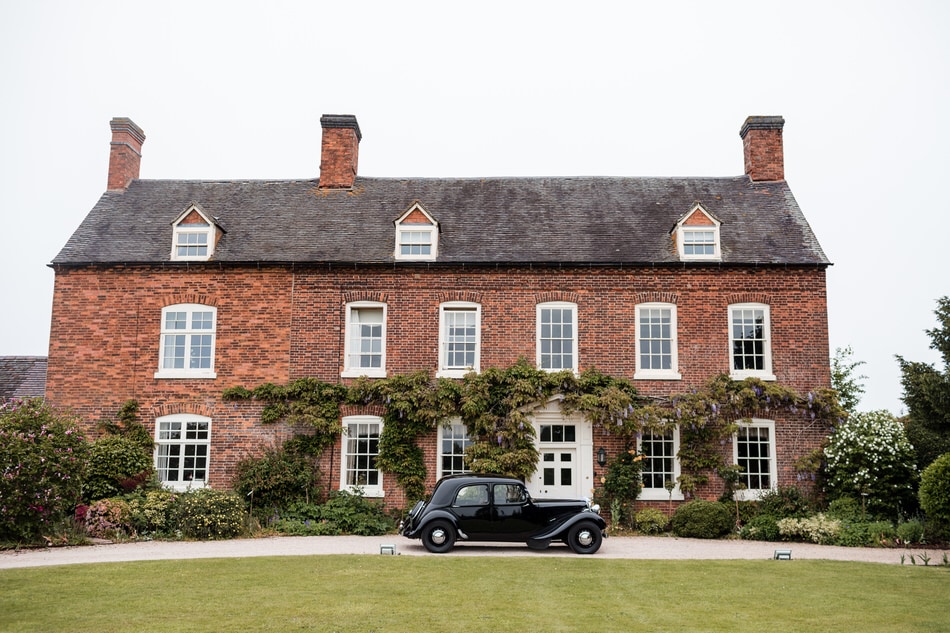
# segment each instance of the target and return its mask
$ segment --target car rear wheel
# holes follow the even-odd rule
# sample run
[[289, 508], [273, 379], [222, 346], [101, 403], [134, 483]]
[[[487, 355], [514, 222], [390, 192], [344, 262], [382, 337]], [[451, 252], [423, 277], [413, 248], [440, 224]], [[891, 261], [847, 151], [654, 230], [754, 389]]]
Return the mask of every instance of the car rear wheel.
[[569, 529], [567, 543], [575, 553], [584, 555], [589, 554], [594, 554], [600, 547], [602, 543], [602, 535], [601, 531], [595, 524], [588, 522], [580, 522]]
[[446, 521], [442, 520], [437, 520], [427, 524], [423, 530], [421, 538], [424, 545], [427, 550], [433, 553], [444, 553], [450, 551], [454, 545], [456, 537], [454, 527]]

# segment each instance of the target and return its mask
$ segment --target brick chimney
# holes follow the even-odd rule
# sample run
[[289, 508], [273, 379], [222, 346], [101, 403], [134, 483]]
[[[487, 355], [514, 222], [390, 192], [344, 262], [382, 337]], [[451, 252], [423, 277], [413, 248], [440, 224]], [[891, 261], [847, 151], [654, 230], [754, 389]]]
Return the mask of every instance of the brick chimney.
[[115, 117], [110, 122], [112, 133], [107, 190], [124, 190], [132, 180], [139, 177], [142, 147], [145, 137], [143, 131], [133, 122], [129, 118], [121, 117]]
[[319, 184], [320, 188], [352, 188], [357, 174], [359, 143], [361, 139], [361, 133], [355, 115], [323, 115], [320, 120], [323, 129]]
[[783, 135], [784, 118], [780, 116], [748, 116], [740, 131], [740, 136], [743, 140], [744, 160], [745, 173], [754, 181], [775, 181], [784, 180], [784, 168]]

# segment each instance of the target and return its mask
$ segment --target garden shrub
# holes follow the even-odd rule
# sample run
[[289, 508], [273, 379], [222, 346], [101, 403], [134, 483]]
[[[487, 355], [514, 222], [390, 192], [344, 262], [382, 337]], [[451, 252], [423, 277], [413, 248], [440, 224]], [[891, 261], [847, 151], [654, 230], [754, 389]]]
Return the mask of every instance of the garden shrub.
[[126, 499], [129, 505], [130, 513], [130, 524], [138, 535], [151, 537], [160, 536], [171, 536], [176, 534], [178, 530], [176, 502], [180, 495], [168, 490], [150, 490], [143, 492], [139, 492], [129, 495]]
[[672, 529], [674, 534], [681, 537], [702, 538], [712, 539], [721, 537], [730, 531], [734, 527], [735, 521], [731, 508], [722, 503], [702, 500], [694, 500], [681, 505], [674, 513], [671, 519]]
[[950, 527], [950, 453], [945, 453], [925, 468], [921, 476], [919, 492], [919, 497], [921, 508], [924, 512], [928, 521], [945, 528]]
[[91, 445], [84, 489], [84, 497], [90, 501], [112, 497], [131, 491], [151, 479], [153, 472], [152, 456], [136, 439], [119, 435], [109, 435], [98, 439]]
[[873, 517], [894, 519], [914, 508], [916, 501], [913, 493], [916, 477], [914, 449], [908, 441], [902, 424], [890, 413], [884, 410], [856, 414], [840, 425], [832, 435], [824, 452], [827, 462], [827, 477], [826, 486], [829, 498], [849, 497], [866, 499], [866, 512]]
[[858, 501], [849, 497], [841, 497], [830, 502], [826, 514], [831, 517], [839, 520], [843, 522], [862, 522], [864, 519], [864, 514]]
[[635, 521], [637, 528], [641, 533], [648, 534], [658, 534], [663, 532], [669, 522], [668, 517], [662, 512], [654, 508], [645, 508], [636, 513], [635, 517]]
[[132, 526], [130, 506], [127, 502], [121, 499], [101, 499], [89, 505], [85, 513], [85, 523], [87, 534], [93, 538], [114, 539], [123, 539], [135, 536], [135, 532]]
[[758, 513], [768, 515], [776, 519], [787, 518], [801, 518], [809, 516], [812, 511], [811, 503], [803, 494], [800, 489], [794, 486], [781, 486], [776, 489], [765, 492], [758, 500]]
[[204, 539], [223, 539], [235, 537], [244, 533], [247, 520], [244, 503], [239, 496], [231, 492], [203, 488], [196, 491], [181, 494], [176, 500], [178, 522], [182, 535], [187, 538]]
[[897, 537], [902, 544], [917, 544], [923, 542], [924, 536], [924, 526], [918, 519], [912, 519], [901, 523], [897, 526], [896, 531]]
[[835, 545], [846, 547], [863, 547], [872, 545], [872, 537], [868, 528], [870, 524], [858, 521], [856, 522], [842, 522], [838, 533], [834, 540]]
[[340, 490], [332, 493], [325, 504], [296, 503], [284, 510], [273, 526], [278, 532], [299, 535], [326, 535], [349, 534], [369, 536], [376, 536], [390, 533], [395, 527], [394, 522], [387, 514], [380, 503], [367, 499], [361, 494]]
[[778, 518], [770, 514], [761, 514], [754, 517], [744, 524], [740, 531], [740, 537], [745, 540], [776, 541], [780, 541], [780, 534], [778, 526]]
[[805, 518], [785, 518], [778, 521], [779, 534], [787, 540], [800, 540], [820, 544], [830, 544], [835, 542], [841, 531], [841, 524], [839, 520], [830, 518], [821, 513]]
[[318, 474], [310, 457], [298, 449], [298, 443], [287, 442], [282, 447], [267, 447], [261, 456], [244, 459], [239, 462], [233, 486], [236, 492], [246, 499], [250, 499], [254, 507], [262, 515], [272, 514], [274, 510], [302, 500], [307, 501], [311, 498], [318, 483]]
[[895, 544], [897, 537], [897, 533], [896, 529], [892, 523], [888, 521], [873, 521], [868, 524], [867, 529], [871, 544], [877, 546], [890, 546]]
[[642, 489], [641, 471], [645, 457], [634, 449], [621, 451], [618, 456], [609, 463], [600, 492], [609, 510], [612, 522], [616, 525], [631, 524], [633, 517], [631, 511], [633, 503], [639, 495]]
[[40, 399], [15, 400], [0, 403], [0, 495], [0, 540], [33, 542], [73, 515], [74, 509], [81, 499], [82, 483], [89, 445], [77, 428], [78, 418], [54, 409]]

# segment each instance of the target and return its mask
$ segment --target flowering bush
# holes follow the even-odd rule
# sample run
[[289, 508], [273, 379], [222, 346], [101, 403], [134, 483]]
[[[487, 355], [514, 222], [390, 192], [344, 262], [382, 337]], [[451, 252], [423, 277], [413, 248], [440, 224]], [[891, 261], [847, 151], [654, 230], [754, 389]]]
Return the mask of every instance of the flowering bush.
[[58, 522], [70, 517], [80, 499], [82, 479], [88, 447], [84, 437], [77, 429], [78, 418], [54, 409], [39, 399], [25, 400], [11, 400], [0, 404], [0, 539], [34, 541]]
[[85, 516], [86, 531], [88, 535], [95, 538], [114, 539], [119, 539], [136, 536], [131, 524], [131, 514], [129, 505], [126, 501], [119, 499], [102, 499], [90, 505], [87, 510]]
[[867, 514], [883, 518], [894, 518], [912, 508], [914, 503], [914, 482], [916, 478], [913, 448], [907, 439], [902, 424], [887, 411], [858, 413], [840, 425], [830, 438], [829, 444], [824, 451], [827, 462], [827, 491], [831, 499], [846, 497], [865, 500]]
[[788, 518], [782, 519], [777, 522], [779, 534], [787, 540], [801, 540], [821, 544], [830, 544], [835, 542], [841, 531], [841, 522], [827, 517], [821, 512], [811, 517], [805, 518]]
[[180, 495], [177, 499], [177, 507], [182, 535], [188, 538], [205, 539], [223, 539], [235, 537], [243, 533], [246, 525], [245, 506], [240, 497], [233, 493], [205, 488]]
[[126, 497], [130, 511], [130, 523], [139, 536], [171, 536], [177, 532], [176, 502], [178, 495], [170, 490], [153, 490], [142, 493], [138, 492]]

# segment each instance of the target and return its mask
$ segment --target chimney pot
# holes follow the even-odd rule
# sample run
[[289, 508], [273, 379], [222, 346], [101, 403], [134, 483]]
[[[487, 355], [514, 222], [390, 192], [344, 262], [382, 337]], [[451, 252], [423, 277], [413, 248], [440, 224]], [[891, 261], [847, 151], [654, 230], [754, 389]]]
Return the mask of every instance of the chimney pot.
[[109, 121], [112, 132], [107, 190], [124, 190], [132, 180], [139, 178], [142, 147], [145, 140], [144, 132], [129, 118], [117, 117]]
[[784, 180], [784, 170], [783, 127], [785, 122], [783, 116], [748, 116], [740, 130], [740, 136], [743, 141], [744, 161], [745, 173], [754, 181], [777, 181]]
[[324, 188], [353, 188], [357, 174], [359, 143], [361, 139], [361, 132], [355, 115], [323, 115], [320, 120], [323, 131], [322, 140], [319, 187]]

